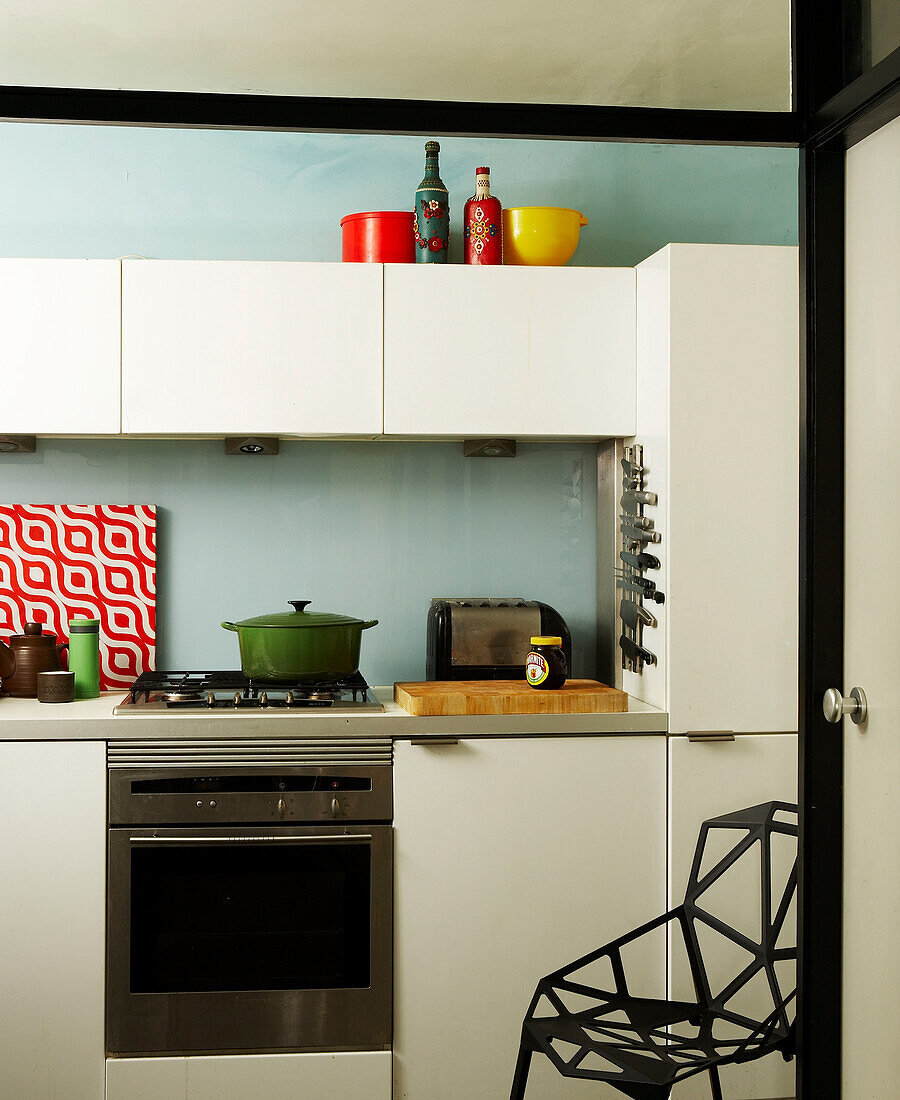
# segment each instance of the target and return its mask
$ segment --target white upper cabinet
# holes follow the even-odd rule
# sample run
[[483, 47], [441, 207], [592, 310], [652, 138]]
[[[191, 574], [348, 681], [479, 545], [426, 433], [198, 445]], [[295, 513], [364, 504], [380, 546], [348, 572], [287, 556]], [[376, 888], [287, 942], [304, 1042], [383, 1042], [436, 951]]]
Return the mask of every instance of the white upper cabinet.
[[380, 265], [328, 263], [128, 260], [123, 263], [122, 334], [123, 432], [141, 434], [243, 434], [376, 436], [382, 429], [382, 269]]
[[120, 390], [119, 367], [120, 327], [120, 266], [117, 260], [0, 259], [0, 432], [12, 434], [117, 434], [120, 430]]
[[630, 435], [635, 431], [635, 274], [633, 269], [492, 267], [424, 264], [395, 265], [384, 268], [384, 434], [410, 436], [604, 437]]

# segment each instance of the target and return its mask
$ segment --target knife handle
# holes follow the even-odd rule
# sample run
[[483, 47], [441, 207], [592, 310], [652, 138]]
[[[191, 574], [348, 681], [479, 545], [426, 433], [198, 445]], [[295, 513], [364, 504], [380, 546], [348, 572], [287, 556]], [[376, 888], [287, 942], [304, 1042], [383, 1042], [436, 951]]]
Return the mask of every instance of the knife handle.
[[641, 622], [648, 627], [657, 627], [657, 620], [653, 614], [639, 602], [623, 598], [620, 602], [620, 616], [625, 624], [633, 629]]
[[634, 660], [639, 660], [646, 664], [651, 665], [656, 664], [656, 655], [638, 644], [624, 634], [622, 634], [619, 640], [619, 644], [626, 656]]
[[620, 524], [620, 530], [630, 542], [641, 543], [659, 543], [661, 540], [661, 534], [654, 530], [638, 530], [630, 526], [624, 524]]

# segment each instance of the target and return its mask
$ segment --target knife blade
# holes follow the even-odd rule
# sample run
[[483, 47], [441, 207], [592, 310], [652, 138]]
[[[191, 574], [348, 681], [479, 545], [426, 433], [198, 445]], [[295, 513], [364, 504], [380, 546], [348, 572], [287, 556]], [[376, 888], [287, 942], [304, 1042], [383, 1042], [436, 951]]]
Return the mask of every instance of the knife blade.
[[656, 655], [623, 634], [619, 638], [619, 644], [626, 656], [633, 660], [639, 660], [646, 664], [651, 665], [656, 664]]
[[650, 628], [658, 625], [655, 616], [641, 604], [635, 601], [623, 598], [620, 603], [620, 616], [624, 624], [633, 629], [641, 622]]
[[658, 543], [662, 540], [659, 532], [651, 530], [639, 530], [630, 525], [623, 524], [620, 524], [620, 530], [630, 541], [638, 543]]
[[618, 570], [617, 575], [638, 587], [641, 591], [650, 596], [656, 591], [656, 585], [654, 581], [639, 574], [625, 569]]
[[660, 568], [660, 560], [654, 555], [644, 552], [636, 554], [628, 551], [620, 551], [619, 555], [621, 560], [639, 570], [648, 569], [656, 569]]

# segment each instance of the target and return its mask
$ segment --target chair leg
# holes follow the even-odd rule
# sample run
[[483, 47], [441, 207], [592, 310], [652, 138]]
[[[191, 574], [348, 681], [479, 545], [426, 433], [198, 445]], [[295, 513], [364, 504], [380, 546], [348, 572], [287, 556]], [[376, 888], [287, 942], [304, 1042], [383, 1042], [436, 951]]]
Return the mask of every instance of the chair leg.
[[520, 1045], [510, 1095], [510, 1100], [524, 1100], [527, 1080], [533, 1051], [523, 1035]]
[[709, 1066], [709, 1072], [712, 1100], [723, 1100], [721, 1085], [717, 1066]]

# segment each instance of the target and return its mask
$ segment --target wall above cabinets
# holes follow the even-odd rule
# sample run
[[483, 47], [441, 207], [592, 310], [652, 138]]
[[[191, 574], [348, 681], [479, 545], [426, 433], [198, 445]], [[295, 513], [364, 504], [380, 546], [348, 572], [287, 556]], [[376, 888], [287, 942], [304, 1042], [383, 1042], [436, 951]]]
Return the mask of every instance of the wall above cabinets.
[[[17, 322], [0, 333], [0, 355], [20, 381], [5, 394], [0, 432], [42, 435], [130, 435], [188, 437], [242, 434], [357, 438], [398, 437], [416, 439], [506, 435], [524, 439], [605, 438], [631, 434], [635, 428], [635, 274], [631, 268], [494, 268], [251, 261], [121, 261], [3, 260], [0, 274], [18, 296]], [[26, 384], [39, 366], [40, 387]]]

